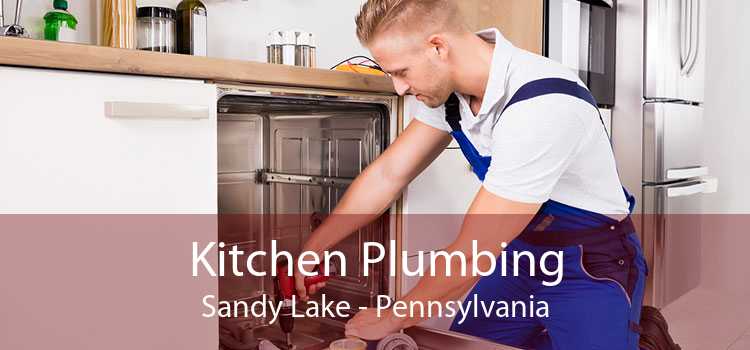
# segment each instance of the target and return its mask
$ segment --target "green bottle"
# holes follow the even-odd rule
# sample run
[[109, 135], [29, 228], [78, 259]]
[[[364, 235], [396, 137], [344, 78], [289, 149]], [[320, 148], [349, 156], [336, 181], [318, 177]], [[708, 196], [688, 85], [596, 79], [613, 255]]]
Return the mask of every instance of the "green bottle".
[[77, 35], [76, 30], [78, 22], [74, 16], [67, 11], [68, 7], [68, 0], [54, 0], [53, 3], [54, 10], [47, 13], [44, 17], [45, 26], [44, 29], [44, 40], [75, 42], [77, 41]]
[[183, 0], [178, 5], [176, 9], [177, 14], [176, 21], [176, 52], [179, 53], [200, 56], [206, 56], [207, 48], [207, 13], [205, 5], [199, 0]]

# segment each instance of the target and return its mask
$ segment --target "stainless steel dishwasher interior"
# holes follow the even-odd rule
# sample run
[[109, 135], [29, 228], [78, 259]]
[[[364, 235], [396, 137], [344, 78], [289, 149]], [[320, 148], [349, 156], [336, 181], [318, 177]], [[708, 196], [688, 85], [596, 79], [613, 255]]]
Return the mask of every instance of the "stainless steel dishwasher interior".
[[[219, 242], [225, 242], [227, 250], [236, 245], [247, 254], [258, 249], [269, 251], [271, 240], [276, 240], [278, 248], [296, 254], [301, 250], [301, 245], [316, 226], [335, 206], [353, 178], [379, 155], [388, 141], [389, 112], [382, 104], [266, 96], [226, 95], [218, 101], [218, 178]], [[331, 279], [324, 291], [328, 300], [348, 300], [353, 307], [373, 305], [377, 294], [387, 294], [387, 281], [383, 266], [372, 267], [368, 277], [364, 276], [361, 253], [364, 240], [384, 242], [389, 238], [388, 225], [384, 217], [352, 235], [334, 248], [346, 254], [347, 275]], [[230, 275], [219, 279], [219, 300], [233, 301], [238, 300], [251, 301], [266, 295], [273, 299], [272, 277], [238, 277]], [[324, 347], [332, 340], [342, 336], [343, 320], [321, 319], [318, 325], [297, 321], [293, 337], [298, 349], [312, 349]], [[252, 328], [256, 337], [277, 340], [281, 334], [277, 325], [269, 325], [267, 319], [244, 317], [221, 321], [230, 322], [243, 329]], [[270, 258], [266, 258], [261, 266], [254, 266], [259, 271], [269, 271]]]

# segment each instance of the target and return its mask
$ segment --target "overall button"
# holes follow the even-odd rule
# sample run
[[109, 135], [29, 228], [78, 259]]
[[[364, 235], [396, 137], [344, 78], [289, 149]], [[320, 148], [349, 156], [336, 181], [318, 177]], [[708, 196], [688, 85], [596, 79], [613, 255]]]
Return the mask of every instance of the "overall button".
[[622, 259], [621, 258], [618, 262], [619, 265], [622, 266], [625, 264], [625, 261]]
[[611, 227], [610, 225], [610, 230], [614, 231], [616, 227], [613, 225]]

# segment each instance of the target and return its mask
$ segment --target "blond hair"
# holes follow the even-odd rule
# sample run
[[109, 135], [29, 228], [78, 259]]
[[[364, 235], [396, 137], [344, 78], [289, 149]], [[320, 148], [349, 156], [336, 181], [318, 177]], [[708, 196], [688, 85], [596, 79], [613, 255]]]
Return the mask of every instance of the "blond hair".
[[364, 45], [369, 44], [378, 32], [385, 30], [395, 24], [400, 24], [403, 28], [412, 29], [417, 28], [424, 31], [431, 30], [456, 30], [464, 28], [461, 16], [455, 3], [451, 0], [368, 0], [361, 8], [355, 19], [358, 39]]

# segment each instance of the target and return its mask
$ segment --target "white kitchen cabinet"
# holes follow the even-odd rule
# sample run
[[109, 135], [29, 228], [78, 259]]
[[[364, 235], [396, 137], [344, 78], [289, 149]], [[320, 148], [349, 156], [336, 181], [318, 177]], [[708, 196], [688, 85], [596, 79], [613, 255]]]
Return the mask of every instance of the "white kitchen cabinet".
[[[196, 241], [201, 247], [217, 239], [216, 207], [217, 201], [216, 87], [201, 81], [0, 67], [0, 213], [49, 213], [74, 215], [0, 215], [0, 232], [4, 232], [0, 250], [0, 271], [4, 285], [16, 288], [0, 288], [0, 300], [13, 300], [3, 309], [5, 330], [0, 346], [22, 344], [37, 348], [91, 348], [97, 344], [106, 344], [109, 349], [188, 348], [215, 348], [218, 343], [218, 319], [201, 317], [203, 296], [219, 294], [217, 279], [202, 271], [197, 278], [191, 275], [191, 244]], [[84, 332], [86, 337], [70, 337]], [[208, 257], [216, 267], [215, 256]], [[106, 213], [119, 215], [81, 215]], [[135, 336], [123, 336], [123, 330]]]
[[0, 174], [0, 213], [216, 213], [216, 173], [216, 87], [203, 81], [47, 70], [0, 67], [0, 73], [3, 83], [0, 87], [0, 154], [3, 170]]
[[421, 250], [432, 250], [444, 248], [454, 240], [459, 232], [464, 216], [481, 185], [479, 181], [469, 167], [467, 162], [459, 149], [446, 149], [432, 164], [409, 185], [404, 194], [403, 214], [403, 247], [412, 255]]
[[404, 211], [410, 214], [465, 214], [468, 208], [480, 187], [481, 183], [471, 169], [460, 149], [447, 148], [418, 176], [410, 183], [405, 194]]

